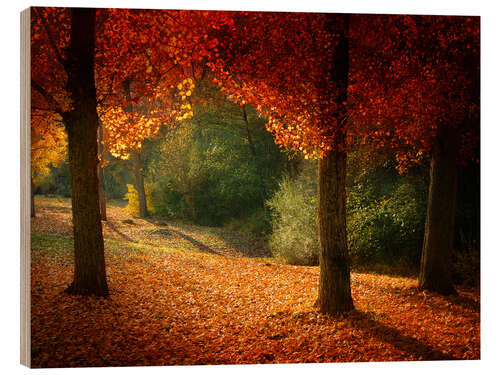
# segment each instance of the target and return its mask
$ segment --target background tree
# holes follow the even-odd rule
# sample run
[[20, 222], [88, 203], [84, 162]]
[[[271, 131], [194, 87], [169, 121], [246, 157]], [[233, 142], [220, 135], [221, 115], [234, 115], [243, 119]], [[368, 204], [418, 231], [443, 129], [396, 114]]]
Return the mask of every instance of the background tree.
[[[141, 159], [142, 140], [156, 136], [161, 126], [174, 126], [179, 122], [191, 118], [193, 114], [189, 99], [194, 89], [194, 80], [187, 76], [195, 74], [194, 62], [202, 58], [206, 47], [195, 38], [184, 21], [185, 17], [196, 16], [197, 12], [126, 10], [109, 10], [109, 21], [103, 25], [101, 39], [101, 51], [98, 55], [99, 97], [101, 98], [99, 110], [104, 126], [104, 137], [110, 152], [115, 156], [131, 159], [136, 180], [135, 185], [138, 195], [140, 218], [148, 215], [144, 182], [143, 163]], [[144, 37], [146, 29], [149, 37]]]
[[[358, 63], [355, 67], [350, 92], [354, 99], [351, 103], [351, 111], [356, 113], [356, 121], [364, 124], [353, 128], [373, 127], [371, 140], [355, 135], [377, 147], [388, 145], [396, 150], [399, 169], [403, 172], [409, 165], [420, 161], [425, 155], [430, 157], [430, 180], [425, 231], [419, 280], [420, 288], [447, 294], [455, 293], [451, 280], [451, 255], [453, 246], [458, 167], [462, 162], [476, 158], [474, 150], [479, 138], [479, 19], [473, 17], [418, 16], [366, 16], [357, 18], [359, 27], [371, 31], [353, 41], [356, 46], [351, 53]], [[385, 28], [375, 33], [376, 27], [384, 22]], [[372, 66], [368, 71], [364, 66]]]
[[103, 146], [104, 141], [102, 121], [99, 121], [98, 134], [98, 140], [97, 138], [98, 146], [98, 155], [99, 159], [98, 170], [98, 178], [99, 186], [98, 184], [99, 198], [101, 220], [105, 221], [107, 220], [106, 203], [104, 172], [105, 162], [104, 158], [105, 154], [104, 149], [104, 144]]

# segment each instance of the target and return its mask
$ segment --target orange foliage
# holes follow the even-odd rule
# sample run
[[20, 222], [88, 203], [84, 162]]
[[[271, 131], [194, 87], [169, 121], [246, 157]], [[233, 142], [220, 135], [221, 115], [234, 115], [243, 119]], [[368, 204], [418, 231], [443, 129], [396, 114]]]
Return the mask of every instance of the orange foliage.
[[[162, 125], [171, 125], [192, 117], [193, 113], [189, 99], [194, 89], [194, 80], [188, 76], [194, 76], [199, 63], [208, 55], [208, 50], [213, 47], [213, 42], [191, 32], [191, 26], [200, 25], [205, 19], [201, 12], [181, 11], [162, 11], [119, 9], [99, 9], [97, 13], [95, 71], [99, 115], [104, 126], [104, 143], [108, 150], [118, 156], [127, 157], [129, 149], [139, 150], [143, 139], [154, 136]], [[32, 111], [43, 111], [49, 117], [58, 116], [72, 108], [66, 88], [66, 71], [69, 67], [66, 57], [66, 50], [69, 40], [69, 11], [65, 8], [34, 8], [32, 15]], [[44, 120], [41, 116], [35, 118], [31, 125], [38, 128], [40, 133], [50, 131], [52, 122]]]
[[[337, 45], [339, 31], [344, 29], [345, 16], [324, 14], [102, 9], [97, 13], [96, 76], [100, 116], [105, 124], [105, 139], [114, 154], [123, 154], [126, 149], [139, 149], [143, 139], [154, 135], [162, 124], [169, 125], [191, 116], [191, 108], [182, 107], [194, 88], [177, 86], [207, 63], [215, 75], [215, 80], [230, 99], [240, 104], [250, 103], [269, 120], [267, 126], [278, 144], [300, 151], [309, 156], [321, 156], [333, 147], [335, 130], [346, 134], [346, 145], [368, 143], [377, 148], [388, 146], [396, 148], [401, 167], [418, 160], [431, 150], [437, 127], [445, 124], [464, 128], [462, 154], [469, 159], [478, 139], [478, 128], [464, 125], [478, 116], [478, 73], [479, 21], [478, 17], [351, 15], [349, 30], [349, 87], [347, 103], [338, 103], [335, 94], [337, 87], [332, 75], [335, 69], [333, 56]], [[32, 67], [34, 82], [42, 88], [32, 90], [32, 102], [41, 108], [65, 111], [71, 105], [63, 88], [66, 79], [64, 71], [65, 51], [69, 39], [68, 12], [66, 8], [35, 8], [32, 20]], [[348, 106], [347, 121], [337, 125], [337, 112], [343, 104]], [[129, 85], [129, 96], [124, 91], [124, 84]]]
[[337, 123], [338, 113], [343, 103], [338, 103], [337, 94], [338, 87], [334, 77], [334, 58], [338, 41], [338, 33], [345, 28], [345, 16], [320, 14], [296, 13], [267, 13], [233, 12], [233, 23], [226, 22], [232, 27], [226, 32], [230, 35], [229, 41], [223, 41], [209, 65], [216, 75], [214, 80], [231, 99], [242, 105], [248, 103], [255, 106], [260, 113], [268, 118], [267, 128], [274, 136], [276, 143], [304, 153], [307, 156], [321, 156], [335, 145], [336, 141], [334, 135], [336, 131], [344, 132], [347, 124]]
[[479, 17], [363, 15], [355, 17], [351, 39], [351, 58], [354, 63], [350, 72], [349, 107], [353, 119], [352, 134], [363, 144], [367, 143], [378, 149], [387, 146], [395, 148], [400, 171], [404, 170], [412, 163], [417, 162], [432, 150], [438, 126], [450, 126], [459, 128], [463, 138], [461, 150], [463, 160], [472, 159], [479, 137], [478, 128], [479, 101]]
[[366, 15], [350, 15], [348, 35], [349, 53], [349, 78], [346, 122], [336, 124], [340, 103], [336, 102], [333, 58], [339, 31], [343, 26], [343, 16], [320, 14], [232, 12], [233, 24], [209, 65], [216, 74], [215, 80], [232, 100], [241, 104], [250, 103], [269, 119], [267, 127], [273, 134], [277, 143], [312, 156], [320, 156], [335, 146], [334, 131], [345, 133], [347, 146], [355, 144], [369, 144], [376, 148], [389, 146], [395, 148], [401, 169], [430, 152], [438, 126], [453, 126], [461, 128], [463, 136], [462, 159], [470, 159], [478, 138], [477, 118], [479, 111], [478, 85], [479, 79], [479, 17]]
[[48, 174], [50, 170], [48, 166], [59, 167], [66, 157], [66, 149], [67, 143], [63, 125], [54, 113], [42, 111], [35, 111], [31, 114], [32, 122], [40, 126], [31, 126], [31, 165], [32, 175], [37, 174], [38, 176]]

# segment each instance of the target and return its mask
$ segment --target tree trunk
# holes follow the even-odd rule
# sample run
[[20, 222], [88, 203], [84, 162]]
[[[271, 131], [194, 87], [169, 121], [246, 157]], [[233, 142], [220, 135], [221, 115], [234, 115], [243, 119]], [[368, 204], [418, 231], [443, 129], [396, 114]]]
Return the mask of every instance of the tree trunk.
[[330, 73], [336, 88], [336, 103], [338, 103], [335, 118], [336, 123], [330, 135], [334, 138], [334, 149], [330, 151], [319, 161], [318, 184], [318, 228], [320, 248], [319, 260], [320, 266], [319, 289], [317, 304], [322, 312], [334, 315], [340, 315], [354, 308], [351, 294], [350, 281], [350, 270], [347, 241], [346, 216], [346, 165], [345, 124], [346, 112], [345, 103], [347, 99], [348, 71], [349, 61], [347, 32], [349, 25], [349, 15], [342, 16], [343, 28], [335, 30], [338, 16], [330, 15], [327, 27], [332, 36], [336, 34], [337, 42], [332, 64], [335, 68]]
[[[246, 110], [246, 105], [242, 105], [242, 113], [245, 126], [247, 134], [247, 138], [252, 155], [257, 163], [258, 161], [256, 148], [251, 135], [250, 126]], [[258, 168], [259, 194], [260, 200], [262, 205], [265, 206], [266, 197], [264, 189], [265, 189], [264, 185], [263, 170], [262, 168]]]
[[296, 178], [298, 175], [300, 162], [301, 164], [302, 157], [300, 154], [296, 153], [291, 153], [286, 157], [285, 162], [285, 168], [291, 178]]
[[31, 186], [30, 190], [31, 200], [31, 215], [30, 215], [33, 219], [35, 216], [35, 211], [34, 194], [34, 189], [33, 178], [31, 175]]
[[73, 109], [63, 114], [63, 118], [68, 136], [68, 147], [72, 202], [72, 209], [74, 236], [74, 280], [66, 291], [70, 294], [108, 296], [108, 288], [106, 279], [103, 238], [99, 207], [97, 168], [98, 161], [97, 154], [97, 139], [98, 117], [96, 109], [96, 94], [94, 76], [95, 11], [95, 9], [83, 8], [71, 8], [71, 36], [68, 51], [68, 62], [67, 66], [68, 80], [67, 87], [72, 99]]
[[146, 197], [142, 167], [140, 152], [133, 150], [131, 154], [133, 160], [134, 168], [134, 173], [136, 181], [136, 189], [138, 193], [139, 213], [139, 217], [144, 218], [148, 216], [148, 212], [147, 208]]
[[430, 181], [424, 239], [419, 278], [419, 288], [447, 295], [456, 293], [451, 280], [451, 259], [454, 236], [454, 225], [457, 189], [458, 169], [457, 161], [458, 153], [458, 142], [459, 138], [457, 129], [450, 126], [440, 126], [432, 154], [430, 174]]
[[249, 143], [249, 146], [251, 150], [252, 155], [255, 157], [257, 156], [256, 150], [252, 139], [249, 124], [246, 109], [246, 105], [243, 105], [242, 107], [242, 111], [243, 119], [244, 121], [247, 134], [247, 139]]
[[104, 155], [102, 142], [103, 136], [102, 122], [99, 120], [98, 133], [98, 152], [100, 156], [101, 163], [98, 166], [98, 181], [99, 185], [98, 189], [99, 193], [99, 200], [100, 208], [101, 220], [105, 221], [107, 220], [106, 205], [105, 189], [104, 182], [104, 170], [103, 161]]
[[317, 304], [322, 312], [337, 315], [354, 309], [350, 286], [350, 269], [347, 244], [346, 217], [346, 194], [345, 189], [346, 167], [346, 153], [341, 151], [333, 151], [319, 161], [318, 186], [319, 193], [318, 206], [318, 228], [320, 247], [320, 254], [319, 258], [320, 270], [319, 291]]

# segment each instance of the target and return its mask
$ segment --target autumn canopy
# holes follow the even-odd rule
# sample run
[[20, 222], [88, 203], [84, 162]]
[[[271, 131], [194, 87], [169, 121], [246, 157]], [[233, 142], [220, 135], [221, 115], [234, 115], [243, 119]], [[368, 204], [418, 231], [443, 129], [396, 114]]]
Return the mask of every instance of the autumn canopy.
[[[103, 152], [126, 159], [135, 154], [137, 179], [141, 178], [140, 154], [144, 141], [156, 137], [162, 127], [173, 128], [194, 117], [192, 97], [201, 78], [208, 76], [230, 100], [242, 106], [252, 106], [267, 121], [266, 128], [280, 146], [318, 161], [318, 220], [320, 279], [317, 304], [323, 313], [342, 314], [353, 308], [346, 226], [346, 185], [347, 153], [356, 148], [393, 149], [401, 173], [414, 163], [431, 161], [431, 181], [420, 283], [420, 287], [448, 294], [454, 292], [447, 269], [452, 245], [457, 166], [473, 159], [478, 140], [479, 90], [479, 20], [473, 17], [359, 15], [337, 14], [99, 9], [31, 8], [31, 59], [32, 147], [33, 163], [39, 168], [64, 158], [64, 138], [67, 133], [72, 195], [75, 244], [75, 279], [68, 291], [77, 294], [108, 295], [99, 204], [97, 168]], [[97, 137], [99, 125], [103, 130], [99, 142], [105, 148], [98, 156]], [[141, 217], [147, 215], [144, 192], [138, 191], [144, 207]], [[445, 195], [450, 200], [434, 198], [433, 192]], [[45, 146], [51, 151], [40, 155]]]

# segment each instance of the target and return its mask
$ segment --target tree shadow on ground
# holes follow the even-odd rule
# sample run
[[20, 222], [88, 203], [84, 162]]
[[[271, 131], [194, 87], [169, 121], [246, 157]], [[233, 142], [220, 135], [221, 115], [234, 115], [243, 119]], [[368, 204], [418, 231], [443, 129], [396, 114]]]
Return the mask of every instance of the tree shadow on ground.
[[43, 205], [42, 207], [40, 204], [38, 210], [44, 210], [50, 212], [70, 213], [72, 212], [72, 208], [71, 207], [51, 205]]
[[241, 255], [252, 258], [264, 258], [273, 256], [268, 244], [266, 241], [250, 234], [233, 232], [222, 230], [218, 230], [217, 233], [226, 243], [240, 253]]
[[413, 355], [419, 360], [457, 360], [459, 359], [450, 354], [445, 353], [408, 335], [406, 335], [397, 329], [384, 324], [379, 319], [377, 314], [372, 312], [363, 312], [355, 310], [349, 313], [345, 319], [346, 324], [363, 331], [367, 334], [379, 340], [381, 340], [411, 355]]
[[137, 243], [137, 241], [117, 229], [117, 227], [109, 220], [102, 223], [107, 227], [116, 233], [122, 238], [127, 241], [135, 243]]
[[475, 299], [461, 291], [457, 290], [457, 295], [444, 296], [436, 293], [428, 292], [423, 292], [416, 287], [412, 288], [397, 288], [391, 287], [386, 289], [386, 293], [392, 293], [398, 296], [406, 298], [410, 302], [423, 302], [435, 308], [448, 311], [450, 306], [443, 304], [443, 299], [449, 303], [456, 306], [465, 312], [472, 313], [480, 313], [480, 301]]
[[472, 298], [466, 295], [460, 293], [456, 295], [444, 296], [445, 299], [449, 302], [459, 306], [464, 309], [469, 310], [476, 313], [480, 312], [480, 301]]
[[173, 233], [186, 240], [190, 242], [200, 249], [200, 251], [213, 254], [222, 255], [216, 251], [199, 241], [190, 236], [183, 233], [177, 230], [175, 230], [170, 227], [169, 226], [169, 230]]
[[[197, 225], [160, 217], [149, 217], [144, 219], [148, 222], [157, 226], [166, 226], [170, 231], [191, 242], [202, 251], [222, 255], [229, 255], [224, 251], [219, 251], [206, 245], [189, 235], [181, 232], [185, 230], [191, 232], [199, 231], [212, 234], [220, 239], [225, 243], [225, 247], [231, 248], [236, 253], [242, 256], [253, 258], [260, 258], [271, 257], [272, 254], [266, 241], [250, 234], [227, 230], [217, 227], [201, 227]], [[175, 225], [178, 229], [173, 229], [171, 225]]]

